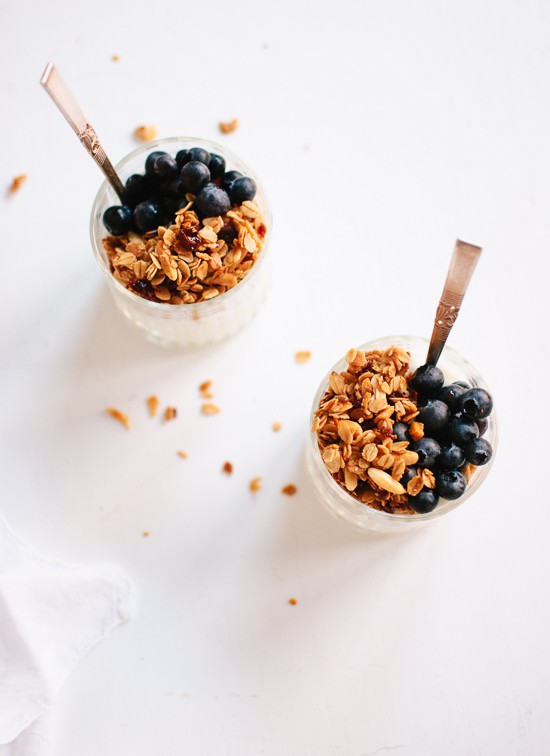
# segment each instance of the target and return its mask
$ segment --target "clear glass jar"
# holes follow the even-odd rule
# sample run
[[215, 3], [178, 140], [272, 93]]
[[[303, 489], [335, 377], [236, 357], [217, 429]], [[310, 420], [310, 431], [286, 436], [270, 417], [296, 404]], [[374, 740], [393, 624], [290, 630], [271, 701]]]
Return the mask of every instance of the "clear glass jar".
[[195, 304], [175, 305], [148, 301], [126, 288], [113, 277], [102, 241], [108, 234], [102, 222], [103, 213], [109, 206], [120, 204], [120, 200], [106, 180], [101, 186], [93, 204], [90, 227], [92, 247], [97, 261], [105, 276], [108, 286], [121, 313], [142, 332], [147, 339], [164, 346], [183, 348], [204, 345], [223, 340], [237, 332], [251, 321], [265, 300], [269, 282], [269, 271], [266, 263], [272, 234], [272, 217], [267, 197], [255, 173], [235, 155], [224, 147], [208, 140], [190, 137], [175, 137], [149, 142], [130, 153], [115, 166], [123, 184], [132, 173], [143, 173], [146, 155], [157, 149], [165, 151], [174, 156], [179, 150], [196, 146], [225, 157], [227, 170], [238, 170], [254, 179], [257, 185], [257, 193], [255, 198], [266, 220], [266, 234], [263, 247], [258, 259], [246, 276], [233, 288], [213, 299]]
[[[497, 451], [498, 433], [496, 414], [494, 409], [488, 419], [488, 427], [483, 437], [491, 443], [494, 452], [488, 464], [474, 469], [464, 495], [458, 499], [451, 501], [441, 499], [436, 508], [428, 514], [393, 514], [377, 510], [355, 499], [332, 478], [323, 461], [319, 450], [316, 433], [310, 431], [306, 452], [306, 465], [319, 499], [331, 514], [346, 521], [359, 530], [383, 533], [402, 532], [441, 517], [467, 501], [477, 490], [488, 474]], [[478, 386], [489, 390], [479, 372], [452, 348], [446, 346], [437, 364], [445, 375], [445, 384], [457, 381], [464, 381], [473, 387]], [[411, 353], [411, 370], [425, 363], [429, 340], [414, 336], [399, 335], [380, 338], [359, 346], [360, 350], [387, 349], [394, 344]], [[310, 416], [310, 429], [321, 398], [327, 389], [329, 376], [333, 371], [340, 372], [348, 366], [345, 360], [341, 360], [330, 369], [315, 394]]]

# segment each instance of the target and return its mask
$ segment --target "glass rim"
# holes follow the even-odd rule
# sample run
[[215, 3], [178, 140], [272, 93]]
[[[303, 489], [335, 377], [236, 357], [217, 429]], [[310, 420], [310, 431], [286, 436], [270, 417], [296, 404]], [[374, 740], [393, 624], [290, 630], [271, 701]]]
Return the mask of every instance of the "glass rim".
[[[329, 370], [321, 381], [315, 394], [309, 417], [309, 429], [308, 433], [315, 466], [324, 481], [335, 495], [356, 506], [358, 512], [363, 512], [365, 507], [368, 507], [369, 515], [381, 521], [425, 522], [438, 518], [451, 511], [467, 501], [477, 490], [489, 472], [495, 458], [498, 445], [498, 422], [494, 407], [490, 416], [492, 456], [488, 463], [483, 466], [478, 466], [481, 472], [460, 498], [453, 500], [445, 500], [442, 507], [438, 504], [432, 512], [410, 514], [385, 512], [374, 508], [358, 500], [336, 482], [322, 460], [317, 440], [317, 433], [311, 430], [312, 425], [319, 402], [329, 384], [329, 376], [346, 360], [344, 355]], [[373, 339], [355, 348], [363, 351], [380, 347], [387, 342], [399, 340], [424, 344], [427, 352], [429, 340], [419, 336], [403, 334], [396, 334]], [[441, 356], [449, 355], [458, 359], [465, 367], [470, 369], [478, 385], [488, 390], [487, 384], [477, 369], [455, 349], [449, 346], [445, 346]]]
[[179, 305], [148, 300], [122, 285], [114, 276], [102, 256], [102, 240], [96, 232], [96, 217], [98, 209], [111, 186], [106, 179], [102, 182], [92, 204], [89, 229], [94, 256], [100, 268], [118, 292], [133, 302], [139, 301], [147, 309], [154, 312], [174, 313], [176, 311], [194, 312], [209, 309], [217, 309], [221, 301], [226, 302], [238, 294], [242, 289], [242, 284], [251, 280], [262, 266], [269, 251], [273, 230], [273, 221], [270, 203], [262, 183], [255, 172], [236, 154], [218, 143], [200, 137], [186, 136], [177, 136], [153, 140], [139, 146], [126, 155], [114, 165], [117, 173], [136, 157], [145, 152], [153, 151], [156, 147], [181, 142], [192, 142], [200, 146], [208, 146], [231, 161], [243, 164], [249, 176], [253, 178], [262, 197], [263, 211], [267, 226], [265, 239], [259, 258], [238, 284], [213, 299], [200, 302], [183, 304]]

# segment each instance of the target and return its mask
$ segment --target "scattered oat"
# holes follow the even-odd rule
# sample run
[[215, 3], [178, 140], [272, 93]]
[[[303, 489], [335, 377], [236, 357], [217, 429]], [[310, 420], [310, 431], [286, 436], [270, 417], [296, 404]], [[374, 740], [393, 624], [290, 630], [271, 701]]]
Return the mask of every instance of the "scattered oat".
[[212, 380], [207, 380], [200, 384], [199, 389], [203, 399], [208, 399], [213, 398], [213, 394], [210, 390], [212, 386]]
[[188, 459], [188, 455], [185, 451], [179, 450], [178, 449], [177, 453], [180, 458], [184, 459]]
[[221, 411], [220, 409], [216, 404], [212, 403], [204, 403], [202, 406], [202, 413], [206, 415], [213, 415], [217, 414]]
[[151, 417], [155, 417], [157, 413], [159, 405], [159, 398], [155, 395], [151, 395], [146, 399], [146, 403]]
[[9, 193], [14, 193], [18, 191], [21, 187], [23, 183], [27, 180], [28, 176], [27, 174], [21, 174], [14, 177], [11, 184], [8, 189]]
[[148, 537], [150, 536], [150, 532], [148, 531], [143, 531], [143, 537]]
[[220, 132], [224, 134], [228, 134], [234, 132], [238, 127], [238, 119], [234, 119], [226, 122], [219, 122], [219, 128]]
[[310, 360], [311, 356], [311, 352], [309, 351], [298, 351], [295, 355], [295, 361], [298, 363], [304, 363]]
[[288, 484], [283, 487], [281, 492], [287, 496], [291, 496], [295, 495], [297, 491], [297, 487], [293, 484]]
[[275, 432], [279, 432], [281, 430], [282, 426], [281, 422], [279, 421], [275, 421], [272, 426], [272, 430]]
[[113, 54], [111, 57], [112, 61], [115, 62], [119, 62], [120, 60], [120, 56], [117, 54]]
[[177, 408], [169, 406], [165, 409], [164, 416], [164, 420], [166, 421], [170, 421], [176, 418], [177, 416]]
[[109, 407], [107, 409], [108, 414], [114, 419], [121, 423], [128, 431], [131, 427], [131, 423], [129, 417], [124, 413], [115, 408]]
[[289, 604], [294, 606], [297, 605], [298, 601], [296, 598], [293, 597], [288, 600], [288, 602]]
[[261, 486], [261, 477], [254, 477], [250, 482], [250, 491], [254, 493], [258, 492], [260, 490]]
[[152, 125], [142, 125], [137, 127], [134, 131], [134, 135], [138, 140], [143, 141], [150, 141], [156, 138], [158, 132], [156, 126]]

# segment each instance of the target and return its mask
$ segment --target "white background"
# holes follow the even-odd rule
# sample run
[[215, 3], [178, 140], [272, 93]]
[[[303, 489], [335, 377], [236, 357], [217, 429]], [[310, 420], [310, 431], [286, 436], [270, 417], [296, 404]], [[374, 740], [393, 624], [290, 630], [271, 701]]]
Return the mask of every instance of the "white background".
[[[17, 196], [1, 198], [1, 509], [15, 530], [43, 552], [73, 562], [113, 561], [131, 578], [139, 595], [136, 618], [93, 650], [67, 681], [56, 707], [56, 756], [209, 756], [550, 755], [549, 477], [547, 459], [550, 130], [550, 6], [544, 0], [437, 2], [175, 2], [17, 3], [12, 0], [0, 6], [2, 148], [1, 183], [24, 171], [30, 177]], [[87, 231], [91, 204], [102, 177], [37, 82], [48, 59], [54, 59], [115, 162], [134, 147], [133, 128], [153, 122], [162, 136], [195, 135], [217, 140], [233, 149], [263, 177], [275, 214], [273, 290], [265, 308], [249, 328], [226, 344], [184, 354], [165, 351], [142, 340], [117, 314], [91, 253]], [[311, 398], [323, 374], [349, 347], [381, 335], [404, 332], [428, 335], [456, 236], [485, 248], [450, 342], [477, 366], [493, 389], [501, 427], [500, 452], [486, 484], [464, 507], [417, 533], [377, 541], [333, 520], [316, 502], [304, 471], [302, 453]], [[143, 400], [153, 392], [180, 411], [176, 422], [149, 419]], [[201, 416], [198, 383], [212, 378], [220, 416]], [[105, 416], [107, 404], [128, 411], [134, 423], [130, 433]], [[239, 131], [222, 137], [216, 124], [238, 117]], [[262, 491], [254, 497], [247, 491], [250, 478], [262, 475]], [[307, 366], [293, 363], [298, 348], [314, 353]], [[292, 499], [279, 492], [290, 481], [300, 490]], [[230, 479], [219, 472], [226, 459], [236, 467]], [[276, 418], [284, 425], [279, 435], [270, 430]]]

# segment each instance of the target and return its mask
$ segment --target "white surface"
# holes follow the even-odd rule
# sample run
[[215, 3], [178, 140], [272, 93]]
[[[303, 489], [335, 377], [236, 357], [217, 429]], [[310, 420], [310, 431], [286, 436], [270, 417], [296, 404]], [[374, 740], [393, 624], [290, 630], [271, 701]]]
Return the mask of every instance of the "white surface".
[[2, 672], [0, 691], [0, 756], [45, 756], [50, 752], [46, 726], [59, 691], [66, 678], [88, 651], [122, 623], [131, 618], [132, 592], [129, 582], [116, 570], [109, 566], [80, 567], [45, 558], [16, 536], [0, 515], [0, 661]]
[[[2, 201], [2, 509], [12, 526], [41, 550], [72, 562], [116, 561], [140, 593], [137, 618], [94, 650], [67, 681], [56, 709], [56, 756], [149, 755], [307, 756], [550, 754], [548, 482], [543, 441], [546, 428], [548, 225], [550, 17], [545, 2], [291, 3], [95, 3], [92, 8], [60, 0], [29, 6], [11, 1], [1, 8], [2, 181], [24, 171], [31, 177], [17, 196]], [[54, 58], [115, 161], [134, 146], [131, 131], [139, 123], [156, 123], [161, 136], [186, 133], [222, 140], [259, 171], [271, 196], [276, 223], [274, 287], [266, 308], [246, 331], [224, 345], [181, 356], [146, 344], [115, 312], [88, 245], [88, 214], [101, 176], [37, 83], [45, 64]], [[475, 363], [493, 388], [501, 426], [500, 456], [479, 495], [440, 522], [407, 537], [372, 541], [331, 519], [313, 498], [301, 457], [311, 398], [324, 371], [350, 346], [393, 331], [428, 334], [451, 251], [457, 235], [486, 249], [450, 343]], [[152, 392], [179, 408], [178, 420], [168, 425], [147, 418], [143, 399]], [[221, 415], [201, 417], [197, 385], [212, 378]], [[129, 411], [134, 427], [129, 433], [104, 415], [107, 404]], [[241, 124], [235, 135], [218, 136], [216, 122], [237, 117]], [[313, 361], [298, 367], [292, 360], [296, 349], [312, 349]], [[263, 491], [252, 498], [247, 481], [260, 474]], [[285, 499], [279, 488], [296, 482], [300, 494]], [[219, 473], [226, 458], [236, 465], [231, 479]], [[275, 418], [284, 424], [279, 435], [270, 430]], [[187, 462], [176, 457], [178, 447], [189, 451]]]

